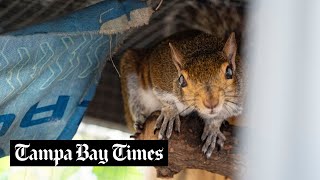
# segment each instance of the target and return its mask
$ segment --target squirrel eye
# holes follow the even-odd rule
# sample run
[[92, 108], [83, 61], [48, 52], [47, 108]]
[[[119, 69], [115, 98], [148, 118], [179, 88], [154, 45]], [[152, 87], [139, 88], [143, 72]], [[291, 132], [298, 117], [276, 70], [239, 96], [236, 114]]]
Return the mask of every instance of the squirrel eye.
[[179, 84], [182, 88], [187, 86], [187, 83], [183, 75], [181, 75], [178, 80], [179, 82]]
[[227, 80], [228, 79], [232, 79], [233, 75], [233, 71], [231, 67], [229, 66], [227, 66], [225, 74]]

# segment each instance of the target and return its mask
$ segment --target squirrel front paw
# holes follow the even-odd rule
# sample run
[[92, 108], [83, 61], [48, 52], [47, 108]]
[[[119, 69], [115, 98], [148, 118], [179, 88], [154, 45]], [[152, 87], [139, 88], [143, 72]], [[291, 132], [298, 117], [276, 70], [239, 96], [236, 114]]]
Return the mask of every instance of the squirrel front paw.
[[159, 129], [158, 139], [163, 139], [166, 137], [168, 140], [171, 136], [174, 125], [175, 127], [175, 131], [180, 132], [180, 119], [178, 111], [174, 108], [170, 107], [164, 107], [161, 109], [161, 113], [159, 116], [156, 121], [156, 124], [154, 128], [154, 132]]
[[205, 125], [203, 133], [200, 140], [205, 141], [205, 142], [202, 148], [202, 152], [204, 153], [207, 158], [210, 158], [213, 151], [215, 149], [216, 143], [222, 148], [226, 139], [226, 138], [220, 130], [220, 127], [217, 126], [213, 124], [209, 125]]
[[139, 122], [135, 122], [134, 125], [135, 133], [134, 134], [129, 137], [132, 138], [136, 139], [142, 132], [144, 128], [144, 123], [137, 121]]

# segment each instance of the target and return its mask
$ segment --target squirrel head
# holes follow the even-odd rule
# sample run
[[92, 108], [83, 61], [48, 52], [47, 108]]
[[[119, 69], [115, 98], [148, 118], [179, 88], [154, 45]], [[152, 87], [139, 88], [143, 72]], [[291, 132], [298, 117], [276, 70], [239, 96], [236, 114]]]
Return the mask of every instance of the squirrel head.
[[239, 102], [239, 95], [238, 90], [239, 76], [237, 76], [237, 62], [238, 58], [236, 58], [237, 50], [237, 46], [234, 32], [232, 33], [220, 51], [207, 53], [198, 53], [197, 55], [188, 57], [184, 55], [170, 43], [169, 44], [171, 52], [171, 58], [178, 72], [177, 80], [176, 82], [179, 89], [181, 101], [189, 107], [194, 107], [200, 115], [207, 117], [214, 117], [223, 112], [228, 114], [229, 117], [236, 115], [238, 110], [241, 109]]

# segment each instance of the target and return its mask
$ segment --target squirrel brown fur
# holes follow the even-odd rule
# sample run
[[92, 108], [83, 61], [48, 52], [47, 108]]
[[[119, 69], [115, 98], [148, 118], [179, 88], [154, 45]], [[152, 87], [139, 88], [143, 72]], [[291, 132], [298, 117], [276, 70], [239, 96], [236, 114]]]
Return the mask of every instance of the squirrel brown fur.
[[240, 58], [237, 54], [237, 45], [235, 37], [235, 33], [231, 33], [227, 40], [216, 36], [197, 31], [188, 31], [179, 33], [169, 37], [154, 47], [144, 50], [129, 50], [124, 53], [120, 65], [121, 83], [125, 109], [125, 115], [128, 125], [135, 128], [136, 132], [139, 133], [143, 127], [144, 120], [153, 112], [160, 109], [161, 113], [156, 122], [155, 130], [159, 130], [159, 139], [170, 138], [173, 130], [180, 131], [180, 116], [185, 116], [193, 112], [197, 112], [200, 117], [204, 120], [204, 130], [201, 138], [204, 143], [202, 150], [208, 159], [217, 145], [223, 146], [226, 137], [220, 132], [220, 127], [223, 121], [228, 118], [239, 115], [242, 111], [243, 91], [243, 79], [242, 64]]

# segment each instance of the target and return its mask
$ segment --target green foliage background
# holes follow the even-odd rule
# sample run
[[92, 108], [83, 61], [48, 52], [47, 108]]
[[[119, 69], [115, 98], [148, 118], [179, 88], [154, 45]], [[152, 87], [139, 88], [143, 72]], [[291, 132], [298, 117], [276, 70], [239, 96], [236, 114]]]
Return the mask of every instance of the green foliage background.
[[138, 167], [110, 167], [106, 166], [92, 167], [10, 167], [10, 161], [9, 156], [0, 159], [0, 180], [5, 180], [9, 179], [16, 180], [30, 179], [35, 180], [74, 180], [84, 179], [103, 180], [139, 180], [144, 179], [143, 173], [139, 171]]

